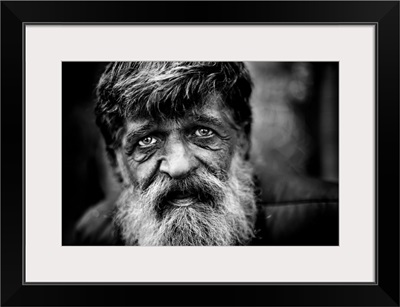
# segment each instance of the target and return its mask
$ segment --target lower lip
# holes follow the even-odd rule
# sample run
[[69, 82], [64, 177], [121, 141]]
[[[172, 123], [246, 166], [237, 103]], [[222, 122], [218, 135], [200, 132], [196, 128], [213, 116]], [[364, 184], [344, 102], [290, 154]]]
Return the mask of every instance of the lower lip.
[[191, 198], [183, 198], [181, 199], [173, 199], [175, 200], [170, 202], [170, 203], [175, 206], [182, 207], [187, 207], [191, 205], [193, 204], [191, 203], [193, 203]]

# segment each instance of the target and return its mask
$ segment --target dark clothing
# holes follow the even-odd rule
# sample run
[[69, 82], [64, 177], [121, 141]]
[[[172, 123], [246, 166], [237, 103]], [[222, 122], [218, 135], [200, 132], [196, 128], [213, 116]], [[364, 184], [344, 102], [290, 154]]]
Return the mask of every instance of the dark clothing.
[[[339, 239], [338, 187], [334, 184], [325, 183], [317, 180], [297, 177], [270, 180], [268, 187], [263, 187], [259, 196], [263, 200], [258, 203], [258, 214], [255, 229], [257, 234], [249, 245], [267, 246], [274, 245], [339, 245]], [[109, 200], [101, 203], [89, 209], [77, 224], [74, 245], [123, 245], [113, 228], [112, 215], [114, 208], [114, 200]]]

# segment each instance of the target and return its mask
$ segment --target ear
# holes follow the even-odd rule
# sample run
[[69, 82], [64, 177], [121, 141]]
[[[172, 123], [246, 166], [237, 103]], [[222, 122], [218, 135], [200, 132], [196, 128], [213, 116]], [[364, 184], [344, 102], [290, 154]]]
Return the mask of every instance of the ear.
[[131, 183], [132, 179], [128, 169], [126, 158], [121, 151], [122, 150], [116, 150], [114, 151], [115, 159], [115, 163], [113, 167], [114, 168], [114, 172], [118, 179], [120, 183], [124, 186], [129, 186]]
[[248, 160], [249, 158], [251, 146], [251, 142], [249, 138], [250, 137], [247, 137], [245, 133], [241, 132], [239, 135], [238, 140], [238, 146], [240, 154], [245, 160]]
[[116, 153], [112, 147], [108, 146], [106, 148], [106, 153], [109, 163], [110, 166], [118, 183], [122, 183], [122, 178], [118, 165], [117, 160]]

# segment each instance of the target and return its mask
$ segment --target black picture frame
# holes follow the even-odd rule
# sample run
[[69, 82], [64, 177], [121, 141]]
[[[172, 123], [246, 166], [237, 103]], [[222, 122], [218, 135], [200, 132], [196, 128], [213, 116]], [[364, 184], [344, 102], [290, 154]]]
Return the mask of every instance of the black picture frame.
[[[171, 305], [284, 306], [399, 306], [399, 1], [352, 1], [344, 2], [316, 1], [246, 2], [234, 1], [212, 2], [133, 2], [127, 1], [115, 2], [45, 1], [41, 2], [3, 1], [1, 5], [1, 209], [1, 305], [6, 306], [82, 306]], [[191, 24], [322, 24], [374, 24], [376, 28], [376, 153], [376, 282], [364, 284], [343, 283], [331, 284], [262, 284], [210, 284], [65, 284], [25, 284], [23, 275], [24, 259], [24, 185], [25, 138], [24, 129], [24, 26], [29, 23], [58, 24], [82, 23]]]

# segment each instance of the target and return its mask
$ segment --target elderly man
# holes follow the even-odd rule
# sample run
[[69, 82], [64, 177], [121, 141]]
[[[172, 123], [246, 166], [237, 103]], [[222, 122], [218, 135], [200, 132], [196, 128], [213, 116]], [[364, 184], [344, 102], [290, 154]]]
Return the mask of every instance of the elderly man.
[[[257, 190], [252, 169], [248, 159], [250, 145], [251, 111], [249, 101], [252, 85], [248, 71], [242, 63], [208, 62], [117, 62], [108, 65], [97, 86], [97, 104], [96, 109], [97, 123], [104, 137], [108, 156], [112, 167], [121, 185], [121, 193], [114, 203], [103, 203], [90, 209], [77, 225], [77, 243], [91, 245], [177, 245], [181, 246], [301, 244], [338, 244], [338, 227], [337, 204], [333, 199], [331, 190], [320, 184], [310, 184], [306, 182], [291, 184], [297, 192], [306, 191], [303, 198], [284, 204], [263, 204], [257, 201]], [[319, 201], [315, 202], [316, 194]]]

